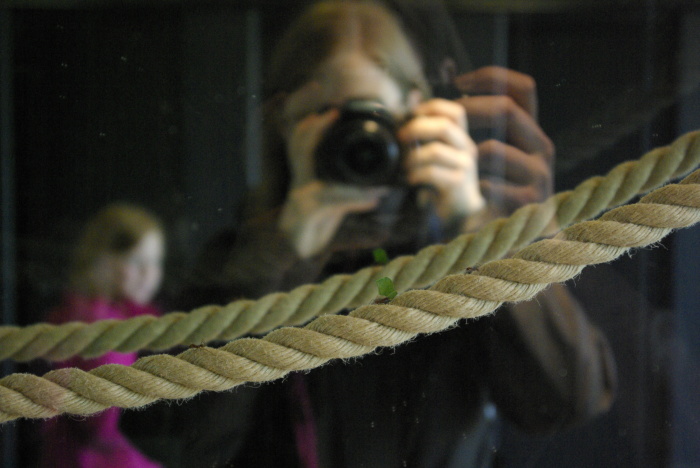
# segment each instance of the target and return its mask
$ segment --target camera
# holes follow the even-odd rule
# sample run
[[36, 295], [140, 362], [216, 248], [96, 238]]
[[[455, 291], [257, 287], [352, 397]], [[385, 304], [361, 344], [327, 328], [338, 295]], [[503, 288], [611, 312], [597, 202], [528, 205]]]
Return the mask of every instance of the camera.
[[339, 118], [325, 133], [315, 153], [316, 175], [323, 180], [362, 186], [395, 185], [400, 182], [401, 148], [396, 136], [397, 125], [388, 110], [379, 102], [370, 100], [349, 100], [341, 107]]

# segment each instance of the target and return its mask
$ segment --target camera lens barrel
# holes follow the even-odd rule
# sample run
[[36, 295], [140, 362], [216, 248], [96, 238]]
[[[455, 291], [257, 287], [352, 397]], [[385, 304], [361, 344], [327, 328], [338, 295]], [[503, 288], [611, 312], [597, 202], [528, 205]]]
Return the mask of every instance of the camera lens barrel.
[[315, 156], [317, 176], [323, 180], [362, 186], [391, 185], [397, 183], [400, 170], [401, 150], [396, 137], [396, 125], [392, 117], [380, 102], [366, 100], [353, 100], [345, 103], [341, 110], [339, 118], [327, 131], [317, 149]]

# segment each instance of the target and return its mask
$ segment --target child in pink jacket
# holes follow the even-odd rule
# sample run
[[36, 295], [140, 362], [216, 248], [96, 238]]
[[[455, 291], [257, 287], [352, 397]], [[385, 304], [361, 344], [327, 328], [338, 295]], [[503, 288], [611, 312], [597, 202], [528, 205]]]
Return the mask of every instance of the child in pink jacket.
[[[121, 204], [105, 207], [88, 223], [77, 246], [69, 290], [60, 306], [49, 313], [47, 322], [62, 323], [74, 321], [91, 322], [108, 319], [126, 319], [144, 314], [159, 315], [160, 311], [150, 303], [161, 285], [164, 236], [160, 222], [149, 213], [139, 208]], [[141, 454], [118, 429], [120, 409], [110, 408], [96, 415], [83, 418], [72, 416], [60, 416], [47, 421], [43, 425], [43, 447], [40, 466], [56, 468], [64, 467], [95, 468], [101, 467], [152, 468], [161, 466]], [[59, 363], [57, 367], [77, 367], [87, 371], [104, 364], [113, 363], [130, 365], [137, 359], [136, 353], [109, 352], [96, 358], [86, 359], [78, 357]]]

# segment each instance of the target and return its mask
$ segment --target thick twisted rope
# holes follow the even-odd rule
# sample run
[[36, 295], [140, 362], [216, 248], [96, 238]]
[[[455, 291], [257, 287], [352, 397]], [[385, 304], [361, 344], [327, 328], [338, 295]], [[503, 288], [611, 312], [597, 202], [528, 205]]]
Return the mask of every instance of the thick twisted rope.
[[202, 343], [214, 340], [229, 340], [251, 333], [263, 333], [282, 325], [296, 325], [304, 323], [314, 317], [367, 303], [376, 297], [376, 279], [387, 276], [393, 279], [397, 291], [424, 287], [447, 275], [483, 262], [500, 258], [512, 250], [528, 244], [555, 225], [558, 229], [595, 216], [605, 209], [621, 204], [674, 178], [684, 175], [700, 164], [700, 132], [693, 132], [680, 137], [672, 145], [652, 150], [639, 160], [622, 163], [607, 174], [586, 180], [573, 190], [557, 194], [542, 203], [524, 206], [508, 218], [495, 220], [476, 233], [463, 235], [447, 244], [427, 247], [414, 256], [399, 257], [386, 265], [365, 268], [352, 275], [337, 275], [320, 284], [300, 286], [288, 293], [273, 293], [256, 301], [242, 300], [223, 306], [209, 305], [188, 313], [178, 312], [159, 317], [142, 316], [122, 321], [108, 320], [89, 324], [74, 322], [61, 325], [38, 324], [23, 328], [11, 326], [0, 327], [0, 359], [30, 360], [39, 357], [60, 361], [75, 355], [94, 357], [111, 350], [130, 352], [142, 349], [160, 350], [183, 344]]
[[426, 290], [413, 290], [402, 293], [387, 305], [364, 305], [347, 315], [323, 315], [302, 328], [283, 328], [270, 333], [262, 339], [247, 338], [233, 341], [218, 349], [204, 347], [189, 349], [177, 356], [157, 355], [142, 358], [130, 367], [114, 364], [102, 366], [87, 372], [74, 368], [58, 369], [40, 377], [28, 374], [13, 374], [0, 380], [0, 423], [21, 417], [44, 418], [62, 413], [91, 414], [111, 406], [128, 407], [142, 406], [160, 399], [175, 399], [189, 397], [203, 390], [223, 391], [246, 382], [258, 382], [277, 379], [292, 371], [315, 368], [332, 359], [355, 357], [371, 352], [381, 346], [394, 346], [412, 339], [419, 333], [432, 333], [446, 329], [459, 320], [488, 314], [505, 302], [516, 302], [530, 299], [550, 283], [565, 281], [579, 274], [585, 265], [609, 262], [635, 247], [646, 246], [657, 242], [674, 229], [700, 222], [700, 169], [680, 183], [659, 189], [643, 198], [638, 204], [620, 207], [605, 214], [600, 220], [580, 223], [566, 229], [554, 238], [540, 241], [525, 248], [511, 258], [487, 263], [471, 273], [447, 276]]

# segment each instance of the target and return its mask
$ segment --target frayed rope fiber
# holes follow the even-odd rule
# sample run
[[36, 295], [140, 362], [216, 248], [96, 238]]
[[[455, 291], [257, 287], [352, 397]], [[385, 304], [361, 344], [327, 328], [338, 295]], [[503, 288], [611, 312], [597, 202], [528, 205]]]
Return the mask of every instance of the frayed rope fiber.
[[529, 300], [551, 283], [565, 281], [579, 274], [585, 266], [611, 261], [633, 248], [655, 244], [674, 229], [690, 226], [700, 221], [700, 169], [679, 183], [655, 190], [635, 204], [616, 208], [595, 221], [588, 221], [571, 226], [553, 238], [539, 241], [519, 251], [511, 258], [489, 262], [466, 274], [456, 274], [445, 277], [426, 290], [410, 290], [402, 293], [389, 303], [360, 306], [348, 315], [326, 315], [318, 317], [303, 328], [282, 328], [269, 333], [263, 339], [249, 338], [235, 340], [218, 349], [203, 347], [191, 348], [176, 356], [154, 355], [140, 359], [131, 366], [105, 365], [87, 372], [74, 368], [55, 369], [41, 377], [28, 374], [12, 374], [0, 380], [0, 423], [20, 418], [45, 418], [64, 413], [87, 415], [115, 406], [125, 408], [143, 406], [161, 399], [178, 399], [190, 397], [204, 390], [223, 391], [243, 383], [275, 380], [292, 371], [316, 368], [332, 359], [360, 356], [383, 346], [394, 346], [412, 339], [419, 333], [434, 333], [452, 326], [459, 320], [491, 313], [503, 303]]
[[583, 182], [573, 190], [557, 194], [542, 203], [524, 206], [507, 218], [495, 220], [476, 233], [462, 235], [446, 245], [433, 245], [422, 250], [416, 255], [396, 258], [387, 265], [364, 268], [352, 275], [333, 276], [320, 284], [303, 285], [287, 293], [273, 293], [256, 301], [248, 300], [236, 301], [224, 306], [210, 305], [188, 312], [174, 312], [161, 317], [141, 316], [126, 320], [107, 320], [89, 324], [76, 322], [59, 325], [42, 323], [26, 327], [0, 326], [0, 359], [23, 361], [39, 358], [61, 361], [76, 355], [88, 358], [101, 355], [109, 351], [130, 352], [141, 350], [164, 350], [176, 346], [220, 340], [228, 341], [249, 334], [261, 334], [280, 326], [303, 324], [315, 317], [366, 304], [377, 296], [376, 280], [383, 277], [391, 277], [398, 292], [427, 286], [446, 276], [487, 261], [498, 259], [544, 235], [595, 216], [605, 209], [625, 203], [638, 194], [643, 193], [688, 173], [700, 164], [700, 131], [684, 134], [669, 146], [654, 149], [638, 160], [621, 163], [604, 176], [594, 177]]

